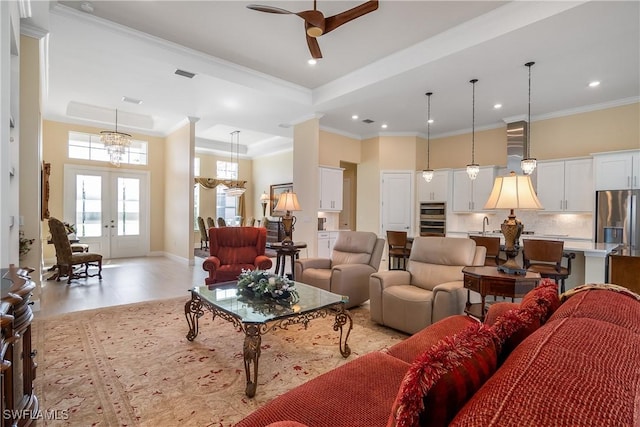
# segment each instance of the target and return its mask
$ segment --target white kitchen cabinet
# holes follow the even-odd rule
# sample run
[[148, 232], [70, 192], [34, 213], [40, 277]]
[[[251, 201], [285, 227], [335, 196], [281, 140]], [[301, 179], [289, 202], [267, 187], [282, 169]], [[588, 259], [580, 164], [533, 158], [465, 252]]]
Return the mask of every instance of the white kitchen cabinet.
[[343, 169], [337, 168], [319, 167], [319, 193], [320, 197], [319, 208], [320, 211], [341, 211], [343, 204]]
[[339, 231], [322, 231], [318, 233], [318, 238], [317, 257], [322, 258], [330, 258], [333, 247]]
[[572, 159], [552, 161], [539, 161], [537, 168], [537, 196], [544, 208], [544, 212], [592, 212], [594, 207], [593, 172], [593, 159], [587, 159]]
[[595, 190], [640, 189], [640, 150], [628, 150], [630, 151], [603, 153], [594, 153]]
[[496, 166], [481, 167], [479, 173], [475, 180], [470, 180], [466, 172], [466, 169], [454, 170], [453, 175], [453, 212], [482, 212], [492, 190], [496, 174]]
[[418, 171], [416, 175], [417, 185], [417, 199], [418, 203], [431, 201], [446, 202], [448, 201], [448, 193], [451, 171], [443, 169], [434, 171], [434, 175], [431, 182], [426, 182], [422, 176], [422, 171]]

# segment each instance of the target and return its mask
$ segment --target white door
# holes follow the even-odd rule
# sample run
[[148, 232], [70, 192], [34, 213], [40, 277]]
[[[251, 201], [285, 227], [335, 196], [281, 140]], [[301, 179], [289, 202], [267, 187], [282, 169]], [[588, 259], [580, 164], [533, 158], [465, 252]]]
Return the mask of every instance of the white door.
[[149, 251], [149, 202], [148, 173], [144, 172], [84, 167], [65, 165], [64, 220], [76, 225], [77, 235], [81, 242], [89, 245], [91, 251], [101, 253], [104, 258], [116, 258], [146, 256]]
[[413, 213], [413, 186], [415, 173], [412, 171], [403, 171], [399, 172], [382, 172], [381, 197], [381, 234], [386, 236], [386, 231], [406, 231], [411, 237], [412, 233], [411, 228]]

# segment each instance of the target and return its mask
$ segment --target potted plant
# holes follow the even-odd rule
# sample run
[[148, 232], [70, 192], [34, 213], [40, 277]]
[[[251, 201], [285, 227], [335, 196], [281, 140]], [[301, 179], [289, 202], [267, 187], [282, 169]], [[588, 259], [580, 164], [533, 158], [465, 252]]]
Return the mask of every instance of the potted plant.
[[28, 239], [24, 237], [24, 231], [20, 230], [19, 233], [19, 257], [21, 258], [28, 253], [31, 249], [32, 244], [34, 243], [35, 239]]

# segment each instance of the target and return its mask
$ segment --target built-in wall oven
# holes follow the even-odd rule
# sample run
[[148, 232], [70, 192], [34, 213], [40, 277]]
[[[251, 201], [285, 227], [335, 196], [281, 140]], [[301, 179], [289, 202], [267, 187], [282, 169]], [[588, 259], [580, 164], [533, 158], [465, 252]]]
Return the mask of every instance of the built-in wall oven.
[[446, 232], [446, 202], [421, 202], [420, 207], [419, 218], [420, 236], [438, 235], [445, 236]]

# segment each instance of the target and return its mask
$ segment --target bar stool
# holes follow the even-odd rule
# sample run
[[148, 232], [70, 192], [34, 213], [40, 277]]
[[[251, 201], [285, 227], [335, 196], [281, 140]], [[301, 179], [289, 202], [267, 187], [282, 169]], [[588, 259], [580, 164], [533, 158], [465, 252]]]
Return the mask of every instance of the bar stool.
[[477, 246], [482, 246], [486, 248], [486, 255], [484, 265], [487, 266], [497, 266], [506, 262], [506, 259], [500, 258], [499, 256], [501, 248], [500, 247], [500, 237], [475, 236], [468, 236], [475, 241]]
[[[551, 278], [561, 285], [560, 290], [561, 294], [565, 292], [565, 280], [571, 273], [571, 260], [575, 258], [575, 253], [568, 253], [564, 252], [564, 241], [533, 239], [523, 239], [523, 254], [524, 268], [531, 271], [539, 273], [542, 278]], [[567, 267], [562, 266], [562, 259], [567, 257]]]
[[[387, 231], [388, 255], [388, 269], [392, 271], [392, 258], [396, 259], [396, 264], [399, 269], [406, 270], [406, 262], [410, 254], [410, 250], [407, 246], [407, 232], [403, 231]], [[399, 260], [402, 260], [402, 268], [398, 267], [400, 266]]]

